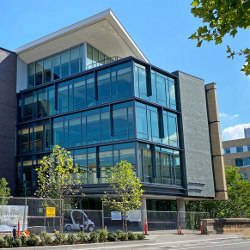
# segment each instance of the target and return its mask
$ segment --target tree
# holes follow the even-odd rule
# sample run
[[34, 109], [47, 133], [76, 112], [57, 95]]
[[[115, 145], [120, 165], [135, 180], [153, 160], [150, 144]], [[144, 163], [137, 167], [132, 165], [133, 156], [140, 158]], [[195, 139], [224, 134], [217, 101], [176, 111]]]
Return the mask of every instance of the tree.
[[133, 169], [131, 164], [126, 161], [122, 161], [115, 165], [111, 177], [106, 180], [106, 182], [110, 183], [110, 187], [113, 193], [105, 194], [103, 200], [106, 204], [110, 206], [111, 209], [121, 212], [122, 218], [124, 218], [125, 224], [125, 230], [127, 233], [127, 214], [131, 210], [137, 209], [142, 205], [140, 200], [143, 194], [142, 185], [139, 178], [137, 177], [135, 172]]
[[[188, 38], [197, 40], [197, 47], [200, 47], [203, 41], [214, 41], [216, 45], [221, 44], [223, 39], [227, 34], [234, 38], [238, 32], [239, 29], [246, 29], [250, 27], [250, 1], [244, 0], [224, 0], [226, 1], [216, 0], [211, 1], [205, 0], [193, 0], [192, 7], [191, 11], [194, 16], [203, 19], [203, 22], [209, 24], [200, 27]], [[227, 44], [227, 49], [228, 57], [233, 59], [235, 55], [245, 55], [245, 63], [241, 69], [246, 75], [250, 75], [250, 49], [246, 48], [237, 52], [231, 50], [230, 46]]]
[[11, 188], [7, 187], [8, 183], [5, 178], [1, 178], [0, 181], [0, 205], [4, 205], [8, 204], [8, 199], [4, 198], [5, 197], [9, 197], [10, 195], [10, 189]]
[[49, 204], [57, 207], [59, 211], [60, 215], [60, 231], [62, 231], [62, 220], [64, 213], [64, 208], [63, 204], [66, 199], [69, 203], [74, 199], [72, 195], [80, 193], [79, 189], [81, 185], [80, 173], [78, 165], [74, 165], [72, 157], [69, 151], [57, 145], [55, 145], [52, 154], [49, 156], [44, 156], [40, 167], [36, 169], [37, 175], [38, 188], [35, 194], [41, 198], [58, 199], [56, 200], [48, 200]]
[[186, 205], [188, 211], [209, 212], [212, 218], [229, 218], [246, 217], [250, 218], [250, 182], [244, 180], [243, 175], [238, 172], [239, 168], [230, 166], [226, 166], [225, 170], [226, 176], [228, 195], [228, 201], [188, 201]]

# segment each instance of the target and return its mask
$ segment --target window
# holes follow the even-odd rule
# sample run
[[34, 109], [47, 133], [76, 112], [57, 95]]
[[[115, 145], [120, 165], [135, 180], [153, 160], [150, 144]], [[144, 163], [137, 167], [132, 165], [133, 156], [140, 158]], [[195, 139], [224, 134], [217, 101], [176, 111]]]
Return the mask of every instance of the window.
[[51, 128], [50, 123], [49, 121], [45, 121], [45, 138], [44, 142], [45, 146], [45, 150], [49, 150], [52, 144], [51, 141]]
[[103, 74], [102, 70], [101, 72], [98, 72], [97, 80], [98, 92], [98, 103], [104, 103], [110, 101], [111, 92], [110, 79], [110, 73]]
[[35, 123], [33, 128], [34, 132], [34, 151], [37, 152], [42, 151], [43, 149], [43, 123]]
[[248, 176], [247, 172], [242, 172], [241, 174], [243, 175], [243, 179], [247, 181], [248, 180]]
[[115, 139], [120, 139], [133, 138], [134, 134], [133, 112], [132, 103], [132, 102], [126, 102], [128, 103], [116, 104], [118, 105], [113, 105], [112, 119], [113, 127], [113, 135]]
[[78, 109], [83, 108], [86, 106], [86, 92], [85, 79], [84, 81], [83, 77], [79, 77], [74, 80], [74, 109]]
[[63, 119], [61, 118], [56, 118], [55, 120], [54, 118], [53, 129], [53, 143], [54, 145], [58, 145], [62, 147], [64, 147], [64, 132]]
[[27, 120], [32, 119], [33, 115], [33, 105], [34, 99], [33, 95], [28, 95], [30, 96], [24, 96], [24, 108], [23, 106], [24, 111], [23, 109], [24, 120]]
[[28, 65], [28, 88], [30, 88], [34, 86], [34, 82], [35, 68], [35, 64], [33, 63], [29, 64]]
[[70, 56], [70, 52], [68, 51], [66, 51], [62, 53], [61, 56], [61, 76], [62, 78], [68, 76], [70, 74], [69, 69]]
[[239, 158], [236, 158], [235, 161], [235, 165], [238, 167], [242, 167], [243, 165], [243, 160]]
[[135, 156], [135, 144], [133, 143], [127, 143], [123, 144], [120, 144], [114, 145], [114, 165], [120, 162], [121, 161], [126, 161], [130, 163], [135, 169], [135, 161], [136, 163]]
[[230, 148], [224, 148], [224, 154], [230, 154]]
[[52, 77], [51, 70], [51, 58], [48, 58], [44, 60], [44, 65], [43, 76], [44, 74], [43, 78], [45, 83], [51, 81]]
[[152, 183], [153, 181], [153, 173], [152, 158], [150, 146], [145, 144], [142, 144], [140, 145], [144, 147], [142, 148], [140, 148], [139, 151], [139, 161], [140, 175], [141, 177], [143, 182], [148, 182]]
[[78, 73], [79, 73], [79, 47], [76, 47], [70, 50], [70, 69], [71, 75]]
[[135, 77], [136, 95], [144, 99], [148, 99], [147, 94], [147, 88], [146, 75], [146, 71], [145, 67], [138, 64], [135, 64]]
[[138, 135], [139, 138], [148, 139], [148, 132], [147, 119], [147, 112], [146, 105], [138, 103], [137, 105], [138, 107], [136, 109], [137, 127]]
[[99, 147], [99, 154], [100, 172], [100, 178], [101, 178], [100, 182], [102, 183], [106, 183], [106, 179], [110, 177], [112, 173], [113, 165], [112, 148], [112, 146], [101, 146], [103, 147]]
[[98, 109], [94, 110], [91, 111], [87, 112], [86, 111], [87, 121], [87, 144], [96, 143], [100, 141], [100, 113]]
[[47, 101], [47, 93], [46, 89], [42, 89], [42, 90], [38, 92], [37, 97], [37, 118], [38, 118], [42, 117], [47, 116], [48, 112], [47, 113], [48, 109], [47, 104], [48, 104]]
[[55, 113], [55, 93], [54, 86], [52, 86], [48, 88], [48, 115], [54, 115]]
[[88, 172], [87, 171], [87, 151], [86, 149], [83, 149], [79, 150], [74, 150], [74, 163], [78, 165], [80, 172], [81, 176], [81, 180], [83, 184], [87, 184], [87, 176]]
[[127, 97], [126, 93], [131, 92], [132, 90], [132, 74], [131, 67], [130, 67], [118, 70], [117, 71], [117, 94], [120, 98]]
[[250, 145], [247, 146], [248, 150], [249, 152], [250, 150]]
[[38, 85], [42, 84], [43, 82], [43, 62], [41, 59], [39, 62], [38, 60], [35, 64], [35, 84]]
[[96, 170], [97, 172], [96, 168], [97, 164], [96, 163], [96, 148], [89, 148], [87, 149], [88, 153], [88, 184], [97, 184], [98, 182], [97, 176], [96, 175]]
[[67, 146], [71, 147], [76, 146], [80, 146], [81, 144], [81, 118], [80, 114], [77, 114], [69, 116], [66, 118], [69, 119], [69, 145]]
[[176, 115], [172, 113], [168, 113], [168, 117], [169, 131], [169, 145], [173, 146], [178, 147], [178, 134], [177, 119], [177, 115]]
[[103, 142], [110, 141], [111, 139], [111, 129], [110, 116], [109, 107], [103, 107], [105, 108], [101, 108], [101, 141]]
[[90, 78], [86, 80], [87, 86], [87, 105], [88, 107], [93, 106], [96, 104], [95, 93], [95, 89], [94, 78]]
[[57, 55], [56, 55], [52, 57], [53, 67], [53, 80], [59, 79], [61, 74], [59, 73], [61, 72], [60, 67], [60, 54], [59, 54]]
[[58, 85], [57, 94], [57, 105], [58, 113], [61, 113], [66, 112], [72, 109], [73, 102], [72, 83], [71, 81], [67, 81]]
[[175, 86], [174, 79], [168, 78], [169, 90], [169, 95], [170, 103], [169, 107], [173, 109], [176, 109], [176, 99]]
[[243, 146], [239, 146], [241, 147], [236, 147], [236, 151], [237, 153], [242, 152], [243, 152]]
[[29, 146], [30, 146], [29, 141], [29, 126], [23, 126], [23, 127], [20, 131], [20, 137], [21, 153], [25, 153], [30, 151]]

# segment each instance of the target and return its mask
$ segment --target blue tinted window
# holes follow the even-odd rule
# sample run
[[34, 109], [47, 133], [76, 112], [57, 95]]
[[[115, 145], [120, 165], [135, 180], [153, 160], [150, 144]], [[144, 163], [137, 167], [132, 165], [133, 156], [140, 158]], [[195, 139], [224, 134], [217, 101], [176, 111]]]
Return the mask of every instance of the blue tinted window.
[[75, 82], [74, 83], [74, 109], [78, 109], [83, 108], [86, 106], [86, 90], [85, 81], [83, 80]]
[[224, 148], [224, 154], [230, 154], [230, 148]]
[[56, 118], [53, 125], [53, 143], [54, 145], [58, 145], [62, 147], [64, 147], [64, 130], [63, 121], [58, 121], [57, 123]]
[[87, 151], [86, 149], [82, 149], [80, 150], [74, 150], [74, 163], [77, 164], [80, 170], [81, 178], [82, 183], [87, 184], [87, 172], [88, 174], [87, 167]]
[[86, 80], [87, 88], [87, 104], [88, 108], [90, 106], [94, 106], [96, 104], [95, 95], [95, 89], [94, 78], [91, 78]]
[[117, 71], [117, 93], [118, 97], [127, 97], [126, 93], [131, 92], [132, 92], [132, 82], [133, 84], [132, 77], [132, 71], [131, 67], [130, 67], [118, 70]]
[[96, 143], [100, 141], [100, 115], [99, 110], [93, 110], [92, 112], [88, 112], [87, 117], [87, 140], [88, 144], [92, 143]]
[[70, 52], [68, 51], [66, 51], [62, 53], [61, 56], [61, 76], [62, 78], [68, 76], [70, 74], [69, 69], [70, 56]]
[[69, 147], [78, 146], [82, 145], [81, 144], [81, 118], [78, 114], [77, 116], [79, 117], [71, 118], [69, 121]]
[[70, 50], [70, 67], [71, 75], [75, 74], [79, 72], [79, 47], [76, 47]]
[[242, 167], [243, 165], [243, 160], [239, 158], [235, 159], [235, 165], [238, 167]]
[[88, 148], [88, 184], [97, 184], [98, 182], [98, 180], [96, 174], [96, 149], [94, 148]]
[[241, 147], [236, 147], [236, 151], [237, 153], [242, 152], [243, 152], [243, 146], [239, 146]]
[[97, 78], [98, 94], [98, 103], [102, 103], [110, 101], [111, 92], [111, 88], [110, 73], [103, 74], [102, 75], [100, 71], [100, 76], [99, 74]]
[[106, 141], [110, 141], [111, 139], [111, 132], [110, 115], [109, 108], [102, 108], [101, 111], [101, 141], [105, 142]]

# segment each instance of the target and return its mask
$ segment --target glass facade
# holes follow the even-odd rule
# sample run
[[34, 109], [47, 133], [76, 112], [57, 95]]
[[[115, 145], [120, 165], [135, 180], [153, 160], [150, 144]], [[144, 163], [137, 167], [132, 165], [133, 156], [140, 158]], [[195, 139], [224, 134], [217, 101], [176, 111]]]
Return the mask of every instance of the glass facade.
[[28, 77], [28, 88], [39, 85], [45, 83], [72, 75], [84, 71], [83, 64], [83, 60], [84, 54], [83, 49], [83, 45], [77, 46], [57, 54], [32, 63], [28, 64], [28, 69], [27, 73]]
[[[132, 164], [138, 175], [144, 183], [155, 183], [165, 185], [183, 186], [182, 176], [181, 151], [179, 139], [178, 123], [180, 114], [177, 109], [175, 91], [175, 81], [174, 76], [160, 72], [155, 69], [144, 65], [132, 58], [128, 58], [121, 62], [117, 62], [84, 72], [76, 76], [72, 76], [82, 70], [81, 45], [62, 52], [51, 57], [36, 62], [28, 66], [30, 86], [41, 85], [34, 90], [26, 90], [18, 95], [17, 153], [17, 169], [19, 183], [22, 188], [36, 188], [36, 174], [34, 169], [39, 165], [43, 156], [50, 153], [53, 145], [57, 144], [70, 150], [74, 158], [74, 163], [79, 165], [81, 172], [81, 177], [84, 184], [104, 184], [112, 172], [114, 165], [122, 160], [126, 160]], [[91, 46], [87, 44], [87, 64], [98, 66], [102, 65], [101, 61], [109, 60], [107, 56]], [[49, 83], [50, 81], [66, 77], [64, 79]]]

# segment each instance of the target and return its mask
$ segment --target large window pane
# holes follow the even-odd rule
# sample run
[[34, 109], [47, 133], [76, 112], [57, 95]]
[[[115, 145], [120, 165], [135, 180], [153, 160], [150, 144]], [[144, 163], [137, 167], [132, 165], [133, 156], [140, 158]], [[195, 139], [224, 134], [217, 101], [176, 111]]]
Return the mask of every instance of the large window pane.
[[87, 166], [87, 151], [86, 149], [83, 149], [79, 150], [75, 150], [74, 153], [74, 163], [78, 165], [80, 171], [81, 179], [82, 183], [87, 184], [87, 173], [88, 175]]
[[178, 137], [177, 120], [177, 116], [175, 114], [171, 114], [171, 117], [170, 115], [168, 116], [169, 126], [169, 142], [171, 146], [176, 146], [177, 148], [178, 144]]
[[68, 87], [67, 83], [68, 82], [64, 83], [58, 86], [58, 96], [57, 101], [58, 99], [58, 113], [60, 113], [68, 111], [69, 98], [68, 97]]
[[[83, 108], [86, 106], [86, 90], [85, 81], [83, 79], [79, 78], [80, 81], [74, 82], [74, 109], [78, 109]], [[77, 78], [76, 80], [78, 80]]]
[[131, 92], [132, 90], [132, 76], [131, 67], [130, 67], [118, 70], [117, 71], [117, 92], [118, 96], [121, 95], [122, 95], [127, 92]]
[[21, 131], [21, 151], [22, 153], [29, 152], [29, 128], [28, 126], [24, 126]]
[[[69, 147], [78, 146], [82, 145], [81, 144], [81, 117], [78, 115], [77, 114], [78, 117], [70, 119], [69, 122]], [[72, 115], [75, 116], [77, 115]]]
[[42, 151], [43, 149], [43, 124], [41, 123], [35, 123], [34, 126], [34, 151], [37, 152]]
[[98, 91], [98, 101], [99, 103], [103, 103], [109, 101], [110, 101], [111, 90], [110, 81], [110, 73], [105, 73], [107, 74], [98, 75], [97, 79]]
[[48, 105], [47, 100], [47, 92], [45, 88], [44, 90], [41, 90], [45, 92], [42, 92], [38, 93], [37, 98], [37, 118], [44, 117], [42, 116], [47, 116], [47, 109], [48, 111], [47, 103]]
[[43, 70], [44, 78], [43, 76], [44, 82], [48, 82], [51, 81], [52, 77], [51, 70], [51, 65], [52, 67], [51, 62], [51, 58], [48, 58], [44, 60], [44, 72]]
[[95, 91], [94, 78], [89, 78], [91, 79], [87, 79], [87, 104], [88, 108], [90, 106], [94, 106], [96, 104], [95, 95]]
[[156, 77], [157, 85], [157, 95], [158, 103], [162, 105], [166, 106], [167, 99], [166, 95], [166, 91], [165, 80], [163, 77], [158, 76]]
[[71, 75], [78, 73], [79, 73], [79, 46], [70, 50], [70, 63]]
[[100, 169], [100, 173], [101, 183], [106, 183], [106, 179], [110, 177], [112, 173], [113, 165], [112, 148], [112, 146], [104, 146], [99, 148], [99, 155]]
[[114, 165], [120, 162], [121, 161], [126, 161], [130, 163], [135, 167], [135, 161], [136, 163], [135, 156], [135, 144], [133, 143], [124, 143], [126, 144], [122, 144], [114, 145]]
[[103, 142], [112, 140], [111, 139], [111, 132], [110, 115], [109, 109], [108, 107], [106, 108], [102, 108], [101, 111], [101, 141]]
[[93, 47], [88, 44], [87, 45], [87, 69], [91, 68], [91, 64], [93, 63]]
[[33, 87], [34, 85], [35, 68], [35, 63], [30, 63], [32, 64], [28, 64], [28, 88]]
[[52, 142], [51, 144], [51, 130], [50, 123], [51, 122], [47, 121], [45, 123], [45, 142], [44, 140], [45, 146], [45, 150], [49, 150], [51, 146]]
[[100, 141], [100, 117], [99, 110], [94, 110], [96, 111], [89, 112], [89, 114], [87, 116], [87, 142], [90, 143], [96, 143]]
[[38, 60], [35, 64], [35, 84], [38, 85], [42, 84], [43, 80], [43, 62], [41, 59], [39, 62]]
[[59, 79], [60, 77], [60, 55], [56, 55], [52, 57], [53, 69], [53, 80]]
[[127, 121], [127, 108], [120, 108], [122, 109], [113, 110], [113, 124], [114, 136], [119, 139], [123, 139], [127, 137], [128, 132]]
[[33, 105], [34, 99], [33, 95], [29, 96], [25, 96], [24, 99], [24, 120], [27, 120], [32, 119], [33, 109]]
[[69, 71], [70, 54], [70, 52], [68, 51], [66, 51], [62, 53], [61, 56], [61, 76], [62, 78], [68, 76], [70, 74]]
[[98, 182], [98, 180], [96, 176], [96, 149], [94, 148], [88, 148], [88, 184], [97, 184]]
[[54, 115], [55, 113], [55, 93], [54, 86], [52, 86], [48, 88], [48, 114], [50, 115]]
[[170, 78], [169, 79], [168, 84], [169, 82], [169, 90], [170, 104], [170, 108], [175, 109], [176, 109], [176, 102], [175, 91], [175, 87], [174, 80]]
[[56, 145], [60, 145], [58, 146], [64, 147], [64, 137], [63, 122], [62, 120], [58, 121], [57, 122], [55, 118], [55, 121], [53, 125], [53, 144]]
[[141, 138], [147, 139], [148, 137], [147, 121], [147, 113], [146, 106], [145, 104], [145, 108], [139, 107], [136, 108], [136, 112], [137, 124], [138, 137]]

